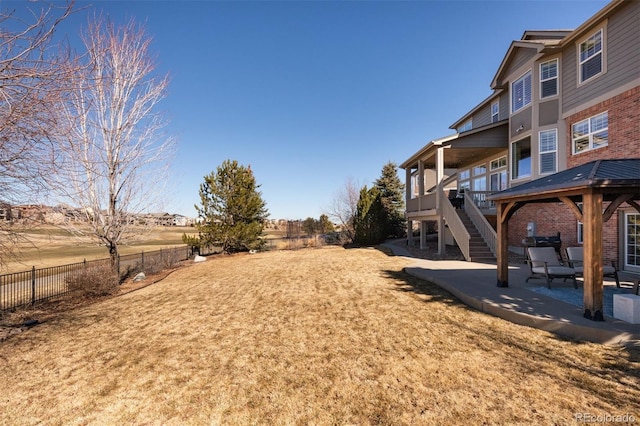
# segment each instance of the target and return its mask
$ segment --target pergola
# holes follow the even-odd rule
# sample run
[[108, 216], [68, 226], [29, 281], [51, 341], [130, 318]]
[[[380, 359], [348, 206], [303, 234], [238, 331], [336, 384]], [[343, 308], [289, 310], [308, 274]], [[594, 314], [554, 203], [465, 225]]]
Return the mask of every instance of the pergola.
[[[602, 246], [603, 224], [607, 222], [622, 204], [627, 203], [640, 213], [640, 159], [622, 159], [618, 160], [598, 160], [568, 169], [494, 194], [488, 198], [496, 202], [497, 214], [497, 286], [508, 287], [508, 222], [515, 212], [526, 204], [535, 203], [564, 203], [572, 210], [578, 221], [583, 222], [584, 280], [584, 316], [595, 321], [603, 321], [603, 251]], [[603, 206], [605, 202], [610, 203], [603, 212]], [[582, 208], [577, 204], [582, 202]]]

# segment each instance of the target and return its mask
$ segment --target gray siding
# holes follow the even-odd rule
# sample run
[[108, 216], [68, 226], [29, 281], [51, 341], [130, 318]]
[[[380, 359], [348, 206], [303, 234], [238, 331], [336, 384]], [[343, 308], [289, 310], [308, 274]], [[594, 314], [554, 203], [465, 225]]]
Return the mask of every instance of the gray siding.
[[473, 128], [476, 128], [491, 124], [491, 107], [490, 103], [479, 110], [473, 115]]
[[[523, 48], [517, 48], [515, 52], [514, 56], [506, 71], [505, 75], [510, 75], [515, 72], [521, 67], [532, 61], [534, 57], [537, 53], [535, 49]], [[512, 81], [520, 77], [519, 73], [518, 75], [514, 75]]]
[[[525, 133], [531, 130], [532, 126], [532, 107], [527, 107], [522, 111], [517, 113], [511, 117], [510, 124], [510, 135], [512, 139], [515, 138], [520, 137], [520, 135]], [[521, 125], [523, 125], [523, 130], [516, 132], [517, 128]]]
[[510, 113], [510, 92], [509, 90], [505, 90], [500, 96], [500, 120], [505, 119], [509, 117]]
[[[480, 109], [473, 114], [472, 119], [472, 124], [474, 129], [487, 125], [492, 124], [491, 109], [491, 104], [497, 100], [495, 99], [489, 102]], [[507, 90], [498, 97], [499, 103], [499, 116], [498, 121], [505, 119], [509, 117], [509, 95]]]
[[[619, 8], [615, 14], [610, 17], [605, 32], [605, 53], [607, 60], [606, 73], [579, 87], [577, 83], [578, 75], [578, 61], [576, 43], [566, 47], [562, 55], [562, 78], [563, 98], [562, 111], [566, 112], [574, 109], [585, 103], [605, 95], [610, 91], [626, 84], [640, 77], [640, 31], [637, 26], [640, 21], [640, 1], [629, 1]], [[601, 27], [602, 23], [591, 28], [591, 34]], [[585, 36], [590, 35], [589, 31]]]
[[553, 100], [539, 103], [539, 116], [538, 118], [539, 126], [543, 126], [555, 124], [559, 121], [559, 102], [557, 98]]

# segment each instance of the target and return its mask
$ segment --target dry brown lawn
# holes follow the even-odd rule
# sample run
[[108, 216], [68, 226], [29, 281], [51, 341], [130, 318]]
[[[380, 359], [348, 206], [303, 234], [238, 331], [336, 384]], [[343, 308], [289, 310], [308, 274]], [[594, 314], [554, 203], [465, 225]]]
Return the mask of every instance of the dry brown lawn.
[[574, 424], [578, 413], [602, 416], [630, 415], [640, 422], [640, 357], [637, 349], [605, 346], [564, 340], [546, 332], [515, 325], [467, 308], [438, 287], [403, 274], [406, 261], [372, 249], [319, 249], [221, 257], [180, 269], [162, 281], [129, 294], [68, 312], [0, 344], [0, 423], [9, 425], [34, 424], [272, 424], [276, 425], [299, 424]]

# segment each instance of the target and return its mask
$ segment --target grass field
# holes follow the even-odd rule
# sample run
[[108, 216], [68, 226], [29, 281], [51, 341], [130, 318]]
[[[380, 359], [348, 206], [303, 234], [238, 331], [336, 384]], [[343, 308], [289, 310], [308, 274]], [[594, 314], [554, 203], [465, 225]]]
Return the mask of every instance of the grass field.
[[324, 248], [220, 257], [179, 269], [161, 282], [128, 294], [71, 311], [0, 344], [0, 423], [13, 425], [34, 424], [231, 424], [316, 425], [349, 424], [465, 424], [574, 424], [579, 414], [640, 417], [640, 357], [639, 350], [569, 341], [543, 331], [523, 327], [471, 310], [438, 287], [402, 273], [406, 261], [372, 249]]
[[[108, 248], [99, 245], [93, 240], [87, 236], [79, 236], [59, 227], [51, 225], [41, 225], [37, 227], [31, 227], [20, 230], [24, 240], [16, 248], [15, 256], [9, 257], [3, 262], [0, 273], [13, 272], [28, 270], [33, 266], [40, 268], [60, 265], [90, 260], [108, 258]], [[159, 227], [150, 230], [146, 230], [136, 242], [120, 245], [120, 251], [123, 255], [155, 250], [179, 245], [183, 245], [182, 238], [183, 233], [197, 233], [193, 227]]]

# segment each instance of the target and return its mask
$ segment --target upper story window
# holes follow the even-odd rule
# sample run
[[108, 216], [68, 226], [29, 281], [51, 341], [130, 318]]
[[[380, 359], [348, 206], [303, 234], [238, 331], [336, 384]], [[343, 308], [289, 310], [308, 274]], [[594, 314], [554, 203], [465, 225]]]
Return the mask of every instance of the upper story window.
[[532, 99], [531, 96], [531, 71], [528, 71], [527, 73], [512, 83], [512, 114], [530, 104]]
[[491, 122], [494, 123], [498, 121], [499, 121], [499, 100], [494, 102], [491, 105]]
[[457, 132], [460, 133], [471, 130], [472, 128], [472, 119], [470, 119], [457, 128]]
[[540, 97], [544, 98], [557, 95], [558, 93], [558, 61], [559, 60], [556, 59], [546, 62], [540, 64]]
[[507, 166], [507, 160], [506, 156], [504, 156], [497, 159], [491, 161], [490, 166], [491, 171]]
[[557, 170], [557, 129], [539, 131], [539, 144], [540, 166], [540, 174], [555, 173]]
[[572, 139], [573, 153], [576, 154], [581, 152], [599, 148], [608, 145], [608, 111], [578, 122], [572, 125]]
[[603, 70], [603, 30], [601, 29], [583, 42], [579, 44], [579, 82], [582, 83], [600, 74]]

